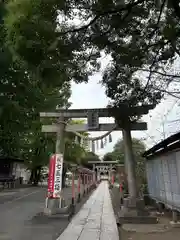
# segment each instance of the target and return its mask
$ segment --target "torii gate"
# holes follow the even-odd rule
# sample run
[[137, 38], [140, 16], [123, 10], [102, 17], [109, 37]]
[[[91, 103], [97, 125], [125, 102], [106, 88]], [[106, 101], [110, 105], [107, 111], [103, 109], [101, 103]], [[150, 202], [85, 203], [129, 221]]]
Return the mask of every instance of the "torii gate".
[[97, 180], [100, 180], [100, 176], [102, 172], [103, 174], [108, 175], [110, 181], [110, 178], [112, 174], [112, 172], [114, 165], [117, 165], [118, 163], [118, 161], [88, 161], [88, 163], [93, 165], [93, 171], [97, 172], [96, 173]]
[[[140, 131], [147, 130], [147, 124], [144, 122], [133, 122], [129, 119], [134, 116], [141, 116], [146, 114], [156, 106], [152, 105], [145, 105], [134, 107], [129, 107], [122, 104], [122, 107], [115, 109], [119, 116], [120, 121], [113, 124], [99, 124], [99, 117], [112, 117], [110, 113], [111, 108], [87, 109], [59, 109], [55, 112], [41, 112], [40, 115], [41, 118], [55, 118], [58, 120], [57, 124], [52, 125], [48, 125], [42, 126], [42, 132], [52, 132], [56, 133], [57, 137], [56, 146], [56, 154], [64, 154], [64, 131], [74, 131], [78, 132], [89, 131], [117, 131], [121, 130], [123, 134], [123, 138], [125, 149], [125, 167], [127, 175], [128, 186], [129, 192], [129, 203], [135, 203], [138, 197], [137, 192], [136, 180], [135, 171], [135, 166], [133, 154], [132, 147], [131, 131], [136, 130]], [[72, 118], [87, 118], [88, 124], [65, 125], [65, 121]]]

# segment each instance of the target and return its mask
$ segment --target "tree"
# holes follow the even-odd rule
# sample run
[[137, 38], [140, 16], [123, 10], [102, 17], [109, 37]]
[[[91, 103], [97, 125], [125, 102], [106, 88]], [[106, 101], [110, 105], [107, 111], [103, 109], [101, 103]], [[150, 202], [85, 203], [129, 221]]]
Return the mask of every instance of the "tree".
[[[92, 70], [91, 65], [98, 68], [98, 64], [94, 65], [93, 57], [98, 56], [98, 53], [95, 48], [92, 52], [88, 52], [88, 46], [83, 44], [79, 43], [78, 39], [71, 39], [68, 35], [61, 37], [58, 32], [62, 30], [66, 32], [66, 27], [67, 23], [66, 20], [61, 22], [58, 21], [61, 8], [68, 4], [64, 1], [54, 0], [50, 1], [46, 0], [41, 0], [37, 1], [31, 0], [23, 1], [25, 0], [9, 0], [6, 7], [7, 13], [5, 19], [5, 24], [7, 31], [7, 37], [6, 35], [7, 44], [11, 51], [15, 59], [17, 59], [28, 68], [32, 75], [35, 75], [38, 80], [44, 82], [49, 85], [58, 86], [60, 90], [66, 82], [69, 83], [72, 79], [78, 82], [87, 81], [88, 76], [91, 74]], [[89, 60], [91, 61], [89, 66]]]
[[[55, 152], [55, 137], [50, 135], [46, 136], [41, 132], [41, 124], [39, 116], [39, 111], [46, 111], [56, 109], [57, 106], [62, 107], [68, 107], [69, 105], [68, 100], [70, 96], [70, 85], [66, 80], [60, 90], [59, 85], [55, 82], [51, 84], [46, 81], [46, 76], [41, 75], [41, 79], [35, 74], [34, 76], [29, 65], [23, 63], [20, 67], [21, 59], [15, 56], [10, 48], [10, 46], [3, 41], [7, 34], [4, 27], [4, 20], [1, 23], [1, 34], [0, 39], [1, 43], [1, 51], [0, 58], [4, 68], [1, 69], [0, 75], [1, 93], [0, 97], [1, 109], [0, 123], [1, 125], [1, 135], [0, 139], [1, 145], [1, 150], [2, 154], [10, 156], [17, 156], [23, 158], [27, 164], [27, 168], [31, 170], [31, 182], [36, 185], [40, 181], [42, 167], [48, 164], [49, 160], [48, 152]], [[85, 150], [78, 144], [74, 143], [74, 134], [67, 134], [66, 143], [65, 159], [69, 161], [80, 163], [80, 160], [83, 155]]]
[[46, 165], [48, 161], [48, 153], [52, 147], [52, 141], [46, 138], [41, 132], [41, 124], [38, 112], [56, 109], [57, 105], [67, 107], [69, 106], [68, 100], [71, 92], [69, 83], [64, 83], [60, 91], [59, 87], [55, 84], [51, 85], [44, 81], [46, 79], [42, 78], [40, 82], [37, 75], [33, 75], [31, 70], [17, 58], [14, 57], [10, 48], [5, 40], [7, 36], [7, 30], [4, 24], [4, 18], [7, 14], [5, 6], [5, 2], [1, 1], [0, 6], [0, 66], [1, 64], [0, 73], [0, 149], [2, 155], [21, 158], [25, 160], [27, 167], [31, 170], [32, 179], [36, 185], [39, 179], [42, 166]]
[[103, 157], [103, 161], [117, 161], [119, 159], [119, 155], [117, 154], [115, 154], [117, 153], [113, 151], [111, 152], [106, 153]]
[[92, 161], [100, 161], [99, 156], [96, 154], [92, 152], [86, 151], [86, 155], [81, 159], [81, 162], [83, 166], [92, 170], [93, 165], [87, 162]]
[[[145, 152], [146, 148], [145, 144], [139, 139], [133, 138], [132, 141], [132, 146], [135, 159], [136, 167], [136, 173], [138, 180], [138, 182], [141, 186], [141, 184], [146, 182], [145, 179], [146, 179], [145, 170], [145, 160], [142, 156], [143, 153]], [[117, 141], [117, 142], [114, 146], [113, 151], [104, 155], [104, 159], [103, 160], [107, 161], [108, 158], [108, 160], [117, 161], [121, 164], [125, 164], [125, 155], [124, 144], [122, 139], [121, 139]]]
[[[117, 1], [108, 0], [86, 1], [60, 1], [56, 0], [50, 1], [41, 0], [34, 4], [32, 0], [25, 1], [21, 0], [15, 1], [11, 0], [7, 6], [8, 15], [5, 19], [7, 34], [8, 45], [16, 58], [20, 59], [23, 63], [27, 64], [30, 70], [34, 69], [38, 76], [42, 77], [44, 71], [54, 79], [58, 80], [59, 88], [66, 80], [75, 79], [79, 82], [86, 81], [89, 74], [97, 70], [99, 66], [98, 62], [101, 51], [112, 57], [110, 63], [103, 73], [103, 79], [102, 83], [106, 88], [106, 94], [112, 100], [111, 105], [117, 107], [124, 103], [130, 106], [134, 106], [145, 103], [158, 103], [166, 92], [170, 83], [175, 80], [175, 74], [168, 74], [165, 68], [167, 64], [172, 64], [174, 60], [179, 54], [179, 7], [176, 0], [167, 0], [159, 1], [155, 0]], [[76, 23], [71, 20], [76, 18], [77, 18], [83, 23], [78, 27]], [[142, 72], [149, 73], [146, 81], [142, 79]], [[56, 71], [50, 71], [52, 65], [56, 67]], [[61, 82], [57, 77], [61, 71]], [[58, 13], [61, 18], [57, 23]], [[43, 28], [45, 23], [50, 28]], [[47, 70], [47, 62], [49, 67]]]

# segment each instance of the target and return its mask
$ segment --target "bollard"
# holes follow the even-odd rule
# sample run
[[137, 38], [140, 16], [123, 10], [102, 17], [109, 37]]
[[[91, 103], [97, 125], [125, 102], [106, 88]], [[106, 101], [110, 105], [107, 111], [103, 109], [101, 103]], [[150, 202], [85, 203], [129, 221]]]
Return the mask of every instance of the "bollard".
[[176, 210], [173, 210], [172, 213], [172, 219], [174, 223], [177, 223], [178, 221], [178, 214]]

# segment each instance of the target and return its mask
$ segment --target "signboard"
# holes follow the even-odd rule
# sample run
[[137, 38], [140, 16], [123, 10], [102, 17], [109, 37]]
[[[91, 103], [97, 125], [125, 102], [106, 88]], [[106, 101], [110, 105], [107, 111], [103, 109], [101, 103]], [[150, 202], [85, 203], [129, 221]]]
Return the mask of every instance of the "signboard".
[[62, 178], [63, 162], [63, 155], [61, 154], [56, 154], [55, 157], [56, 155], [55, 166], [54, 182], [54, 197], [56, 198], [60, 198], [60, 196], [62, 185]]
[[63, 161], [63, 155], [61, 154], [55, 154], [51, 156], [50, 161], [49, 169], [48, 186], [48, 197], [56, 198], [60, 198], [60, 194], [62, 186], [62, 179]]
[[89, 130], [94, 129], [98, 129], [99, 127], [99, 117], [98, 112], [94, 111], [88, 111], [87, 122], [88, 120], [88, 128]]

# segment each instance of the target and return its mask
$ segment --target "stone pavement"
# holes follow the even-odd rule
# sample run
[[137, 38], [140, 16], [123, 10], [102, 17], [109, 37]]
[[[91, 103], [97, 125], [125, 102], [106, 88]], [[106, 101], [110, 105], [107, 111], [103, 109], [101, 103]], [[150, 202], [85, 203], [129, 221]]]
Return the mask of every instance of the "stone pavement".
[[93, 193], [86, 203], [84, 205], [77, 215], [74, 217], [65, 230], [60, 236], [57, 240], [95, 240], [119, 240], [119, 236], [111, 200], [107, 182], [103, 181]]

